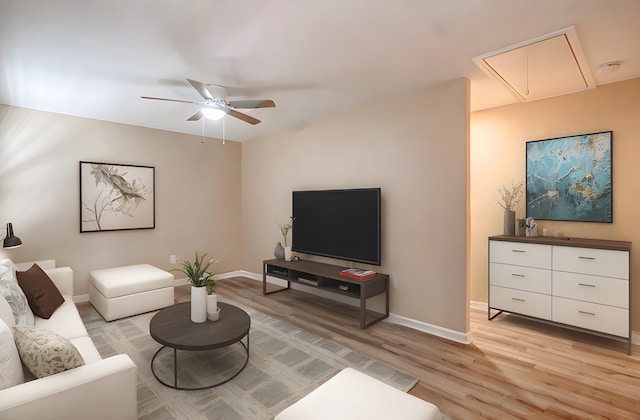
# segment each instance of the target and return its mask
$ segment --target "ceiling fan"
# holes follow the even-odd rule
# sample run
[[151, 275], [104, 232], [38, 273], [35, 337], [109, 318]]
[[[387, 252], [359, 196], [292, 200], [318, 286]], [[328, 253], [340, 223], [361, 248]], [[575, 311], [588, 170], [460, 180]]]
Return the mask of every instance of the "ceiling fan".
[[146, 99], [178, 102], [194, 104], [201, 108], [187, 120], [188, 121], [197, 121], [204, 117], [208, 119], [216, 120], [220, 119], [226, 115], [232, 116], [246, 122], [255, 125], [262, 121], [236, 110], [236, 108], [247, 109], [263, 108], [276, 106], [274, 101], [268, 99], [244, 100], [227, 100], [228, 92], [226, 88], [216, 85], [208, 85], [191, 79], [187, 79], [190, 85], [203, 97], [204, 101], [193, 101], [141, 96], [141, 98]]

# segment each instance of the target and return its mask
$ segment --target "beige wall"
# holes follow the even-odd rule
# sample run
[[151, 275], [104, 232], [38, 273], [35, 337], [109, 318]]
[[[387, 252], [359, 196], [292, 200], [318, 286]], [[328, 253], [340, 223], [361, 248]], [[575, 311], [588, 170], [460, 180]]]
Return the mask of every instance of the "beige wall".
[[[241, 144], [208, 139], [203, 145], [200, 137], [5, 106], [0, 106], [0, 223], [13, 222], [15, 233], [25, 245], [15, 250], [0, 250], [0, 258], [10, 258], [16, 261], [29, 261], [41, 259], [56, 259], [59, 265], [70, 265], [75, 271], [75, 295], [87, 294], [88, 272], [93, 269], [137, 263], [149, 263], [165, 269], [178, 267], [169, 264], [169, 255], [174, 254], [181, 258], [191, 258], [196, 250], [218, 257], [221, 261], [215, 267], [216, 271], [223, 272], [240, 269], [241, 254], [240, 237], [240, 175]], [[154, 166], [156, 174], [156, 229], [146, 230], [88, 233], [79, 234], [79, 160]], [[178, 279], [185, 276], [174, 273]]]
[[463, 333], [468, 332], [468, 310], [466, 260], [468, 105], [468, 81], [460, 79], [437, 87], [370, 105], [289, 131], [243, 143], [242, 169], [244, 258], [243, 267], [254, 272], [262, 272], [261, 261], [273, 257], [273, 249], [281, 237], [276, 221], [285, 222], [291, 214], [291, 190], [372, 187], [382, 187], [382, 266], [372, 268], [391, 275], [391, 311], [395, 314]]
[[[567, 236], [630, 241], [638, 243], [640, 239], [640, 224], [637, 220], [640, 201], [637, 172], [640, 153], [640, 100], [640, 78], [629, 81], [608, 85], [581, 93], [529, 103], [507, 106], [471, 114], [471, 301], [487, 302], [487, 236], [502, 234], [502, 210], [494, 200], [498, 198], [497, 187], [525, 180], [525, 141], [603, 131], [613, 130], [613, 224], [539, 221], [538, 232], [546, 226], [551, 234], [560, 231]], [[635, 286], [640, 282], [640, 252], [634, 251], [632, 255], [632, 277], [634, 285], [632, 290], [633, 330], [640, 331], [640, 287]], [[517, 206], [517, 217], [524, 217], [525, 211], [524, 199]]]

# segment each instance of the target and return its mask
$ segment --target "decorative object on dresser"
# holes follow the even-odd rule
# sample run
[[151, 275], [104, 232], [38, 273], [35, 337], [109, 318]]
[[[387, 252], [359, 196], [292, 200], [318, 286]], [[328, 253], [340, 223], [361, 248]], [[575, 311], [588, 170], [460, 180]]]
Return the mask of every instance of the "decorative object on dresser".
[[535, 220], [531, 217], [527, 217], [525, 222], [526, 226], [526, 236], [530, 237], [534, 237], [537, 236], [537, 224]]
[[511, 190], [504, 186], [498, 189], [500, 196], [500, 200], [495, 201], [504, 209], [503, 222], [503, 235], [516, 235], [516, 218], [515, 207], [521, 198], [523, 189], [523, 182], [521, 182], [516, 185], [512, 183]]
[[[627, 341], [630, 355], [632, 342], [630, 288], [630, 242], [576, 238], [532, 237], [514, 237], [501, 235], [489, 237], [489, 290], [488, 317], [490, 321], [503, 312], [524, 316], [619, 340]], [[492, 310], [499, 311], [492, 315]]]

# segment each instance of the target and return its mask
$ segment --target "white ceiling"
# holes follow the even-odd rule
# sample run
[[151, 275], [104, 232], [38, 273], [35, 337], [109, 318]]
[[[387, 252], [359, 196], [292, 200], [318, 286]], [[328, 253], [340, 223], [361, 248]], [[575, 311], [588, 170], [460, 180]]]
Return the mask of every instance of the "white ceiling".
[[[473, 57], [574, 25], [596, 86], [640, 77], [640, 1], [632, 0], [204, 0], [0, 0], [0, 103], [21, 107], [199, 135], [203, 134], [203, 123], [185, 121], [198, 109], [190, 104], [143, 100], [140, 95], [190, 100], [201, 99], [185, 78], [228, 87], [229, 99], [262, 98], [273, 99], [278, 107], [245, 111], [263, 122], [255, 126], [225, 116], [225, 138], [238, 141], [303, 125], [308, 122], [370, 102], [463, 77], [471, 79], [471, 111], [517, 102], [516, 98], [472, 63]], [[596, 73], [597, 66], [608, 61], [622, 61], [622, 67], [615, 73]], [[205, 121], [205, 136], [222, 137], [221, 122]]]

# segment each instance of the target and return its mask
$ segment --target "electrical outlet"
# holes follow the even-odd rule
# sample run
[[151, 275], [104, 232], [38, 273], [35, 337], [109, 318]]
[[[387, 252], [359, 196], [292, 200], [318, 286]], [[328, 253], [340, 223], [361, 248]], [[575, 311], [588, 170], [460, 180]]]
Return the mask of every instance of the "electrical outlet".
[[392, 284], [394, 289], [398, 288], [397, 287], [397, 278], [394, 276], [392, 279]]
[[171, 255], [170, 254], [169, 259], [170, 264], [176, 264], [176, 255]]

